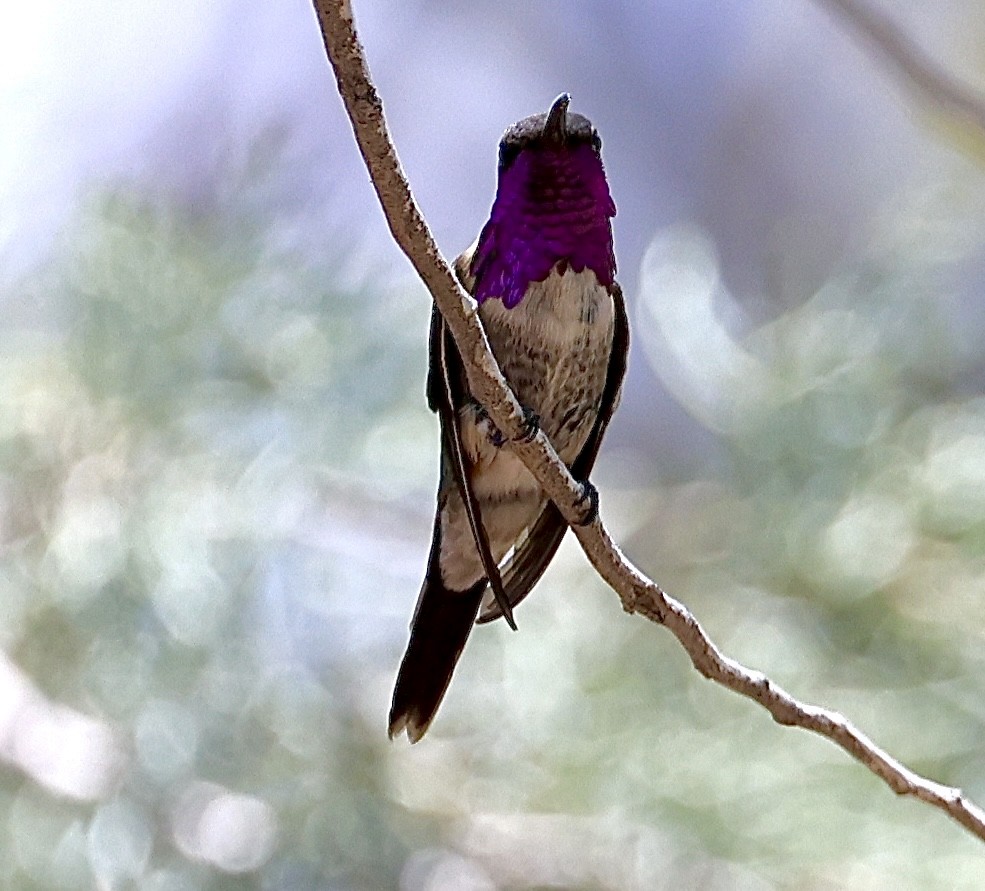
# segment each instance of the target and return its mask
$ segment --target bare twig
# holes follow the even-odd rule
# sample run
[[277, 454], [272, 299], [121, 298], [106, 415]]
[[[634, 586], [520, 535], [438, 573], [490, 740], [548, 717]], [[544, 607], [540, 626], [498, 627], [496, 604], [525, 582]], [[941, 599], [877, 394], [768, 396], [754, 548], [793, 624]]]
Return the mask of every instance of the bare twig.
[[800, 702], [763, 675], [724, 656], [685, 606], [668, 595], [633, 566], [613, 542], [599, 519], [587, 526], [578, 526], [581, 491], [542, 432], [530, 443], [522, 443], [523, 416], [518, 403], [503, 378], [483, 332], [474, 301], [461, 289], [438, 249], [413, 198], [388, 135], [380, 100], [372, 83], [362, 47], [357, 39], [349, 0], [313, 0], [328, 53], [357, 140], [392, 233], [424, 281], [450, 328], [465, 363], [471, 389], [501, 431], [513, 440], [512, 446], [570, 523], [592, 565], [619, 596], [625, 611], [638, 613], [670, 628], [702, 675], [761, 704], [779, 724], [805, 728], [830, 739], [880, 777], [898, 794], [911, 795], [943, 810], [981, 839], [985, 841], [985, 813], [955, 788], [946, 787], [914, 773], [877, 746], [839, 713]]
[[818, 5], [845, 22], [878, 52], [888, 64], [889, 68], [923, 100], [940, 109], [945, 113], [969, 124], [985, 134], [985, 95], [958, 80], [942, 69], [889, 17], [869, 4], [852, 0], [814, 0]]

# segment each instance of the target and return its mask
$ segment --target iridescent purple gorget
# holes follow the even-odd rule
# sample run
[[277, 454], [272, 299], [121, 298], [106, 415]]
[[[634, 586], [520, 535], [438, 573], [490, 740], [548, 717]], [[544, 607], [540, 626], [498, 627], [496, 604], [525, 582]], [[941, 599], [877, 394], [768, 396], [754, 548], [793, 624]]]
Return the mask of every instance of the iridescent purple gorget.
[[508, 309], [520, 303], [530, 283], [544, 281], [558, 263], [565, 263], [576, 273], [590, 268], [604, 287], [612, 286], [616, 270], [610, 219], [616, 212], [599, 155], [591, 145], [582, 143], [573, 145], [545, 146], [520, 152], [512, 163], [500, 171], [497, 193], [489, 219], [480, 236], [470, 269], [477, 282], [475, 297], [480, 304], [486, 299], [500, 298]]

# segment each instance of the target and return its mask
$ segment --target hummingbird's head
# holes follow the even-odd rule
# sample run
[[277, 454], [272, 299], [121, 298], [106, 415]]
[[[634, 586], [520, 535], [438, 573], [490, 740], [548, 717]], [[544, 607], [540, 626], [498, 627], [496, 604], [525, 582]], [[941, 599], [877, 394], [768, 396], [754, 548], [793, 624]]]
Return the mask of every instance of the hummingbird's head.
[[529, 116], [511, 126], [502, 137], [499, 147], [499, 173], [501, 177], [522, 152], [539, 150], [555, 153], [575, 150], [584, 146], [589, 147], [596, 158], [600, 159], [601, 141], [596, 130], [588, 119], [580, 114], [569, 112], [570, 96], [564, 92], [554, 102], [548, 112]]
[[590, 121], [582, 115], [568, 111], [570, 96], [562, 93], [547, 112], [527, 117], [508, 128], [499, 145], [498, 189], [489, 221], [481, 234], [472, 261], [471, 271], [476, 278], [476, 300], [499, 297], [508, 308], [519, 303], [531, 282], [543, 281], [559, 263], [577, 273], [590, 268], [603, 286], [614, 283], [615, 267], [610, 219], [616, 214], [601, 158], [601, 139]]

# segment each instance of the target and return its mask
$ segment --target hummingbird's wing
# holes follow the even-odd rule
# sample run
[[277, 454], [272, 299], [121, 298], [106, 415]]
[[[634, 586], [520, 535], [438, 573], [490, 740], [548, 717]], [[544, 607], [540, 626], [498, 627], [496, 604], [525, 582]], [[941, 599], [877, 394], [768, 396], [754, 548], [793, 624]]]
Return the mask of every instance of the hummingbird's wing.
[[[424, 735], [440, 704], [472, 627], [489, 580], [494, 592], [499, 592], [507, 619], [512, 624], [509, 602], [503, 590], [498, 568], [492, 557], [486, 532], [470, 480], [468, 461], [462, 446], [459, 409], [468, 399], [467, 383], [460, 358], [443, 318], [435, 307], [432, 315], [429, 350], [430, 354], [427, 394], [430, 407], [438, 414], [441, 428], [441, 460], [437, 504], [428, 567], [411, 624], [411, 636], [399, 669], [392, 700], [388, 731], [391, 738], [403, 732], [415, 743]], [[486, 575], [466, 590], [451, 590], [445, 584], [441, 572], [442, 519], [450, 498], [461, 497], [476, 546]]]
[[[553, 558], [568, 527], [566, 522], [554, 504], [548, 501], [543, 511], [501, 569], [502, 582], [511, 607], [515, 607], [530, 591], [542, 575]], [[613, 340], [605, 384], [601, 398], [598, 416], [587, 441], [571, 466], [572, 475], [578, 480], [586, 480], [592, 471], [605, 431], [621, 397], [622, 385], [627, 366], [629, 343], [629, 326], [622, 290], [616, 282], [610, 290], [614, 306], [614, 323]], [[480, 624], [492, 621], [504, 614], [495, 599], [483, 607], [477, 620]]]
[[[439, 415], [441, 429], [443, 462], [441, 489], [446, 484], [445, 476], [449, 472], [461, 496], [471, 531], [486, 577], [500, 611], [512, 629], [516, 629], [509, 600], [505, 593], [497, 562], [493, 557], [480, 509], [470, 478], [469, 461], [462, 446], [459, 410], [468, 400], [467, 380], [460, 355], [445, 321], [438, 309], [433, 306], [429, 344], [428, 402], [431, 408]], [[439, 571], [436, 565], [427, 570]], [[432, 562], [438, 558], [432, 553]]]

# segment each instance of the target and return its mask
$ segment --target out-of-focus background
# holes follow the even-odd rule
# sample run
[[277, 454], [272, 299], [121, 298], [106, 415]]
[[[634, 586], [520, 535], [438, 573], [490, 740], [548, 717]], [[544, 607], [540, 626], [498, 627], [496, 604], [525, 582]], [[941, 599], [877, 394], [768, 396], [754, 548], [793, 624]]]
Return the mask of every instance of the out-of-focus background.
[[[623, 612], [571, 542], [517, 615], [520, 631], [477, 629], [430, 735], [417, 747], [385, 739], [388, 698], [427, 556], [437, 464], [437, 428], [423, 401], [428, 297], [390, 239], [344, 118], [312, 10], [305, 0], [247, 4], [228, 1], [37, 3], [0, 6], [0, 887], [23, 889], [584, 889], [981, 888], [984, 848], [938, 812], [899, 798], [828, 742], [774, 725], [762, 710], [700, 679], [671, 635]], [[355, 11], [404, 165], [443, 249], [452, 257], [476, 236], [493, 198], [497, 139], [505, 127], [566, 90], [599, 127], [618, 212], [616, 246], [635, 334], [627, 390], [596, 471], [604, 518], [632, 560], [690, 606], [724, 649], [804, 697], [841, 710], [906, 763], [985, 801], [985, 168], [982, 134], [911, 92], [853, 31], [808, 0], [734, 0], [556, 4], [355, 1]], [[942, 70], [985, 88], [985, 9], [979, 0], [881, 4]]]

